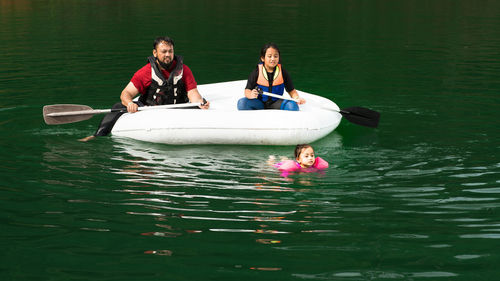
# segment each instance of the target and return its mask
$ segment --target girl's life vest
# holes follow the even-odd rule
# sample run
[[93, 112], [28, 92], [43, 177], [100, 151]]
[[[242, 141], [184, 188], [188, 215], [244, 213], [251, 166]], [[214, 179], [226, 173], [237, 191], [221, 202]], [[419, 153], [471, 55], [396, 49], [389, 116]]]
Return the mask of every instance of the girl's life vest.
[[144, 95], [139, 98], [139, 101], [146, 105], [150, 106], [168, 104], [185, 103], [189, 102], [186, 89], [182, 79], [183, 75], [183, 62], [181, 56], [174, 55], [174, 59], [176, 62], [176, 66], [171, 72], [169, 78], [165, 79], [158, 65], [154, 56], [147, 57], [151, 67], [151, 84]]
[[295, 172], [302, 171], [309, 172], [326, 169], [329, 165], [327, 161], [324, 160], [320, 157], [316, 157], [315, 160], [314, 164], [309, 168], [302, 168], [298, 162], [294, 160], [285, 160], [274, 165], [276, 167], [281, 171], [284, 172]]
[[[261, 89], [266, 92], [275, 93], [273, 94], [283, 95], [285, 87], [281, 64], [277, 65], [273, 73], [272, 82], [270, 83], [267, 72], [262, 62], [257, 65], [258, 69], [258, 76], [256, 84]], [[259, 95], [259, 99], [260, 99], [264, 102], [270, 100], [274, 101], [278, 98], [273, 98], [266, 96]]]

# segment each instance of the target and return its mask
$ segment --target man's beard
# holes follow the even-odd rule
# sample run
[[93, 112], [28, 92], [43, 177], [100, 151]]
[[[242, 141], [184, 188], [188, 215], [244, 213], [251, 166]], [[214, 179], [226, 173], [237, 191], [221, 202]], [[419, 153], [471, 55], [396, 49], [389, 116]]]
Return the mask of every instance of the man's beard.
[[159, 61], [157, 57], [157, 62], [158, 62], [160, 66], [166, 70], [168, 70], [172, 64], [173, 62], [173, 60], [168, 63], [161, 62], [160, 59]]

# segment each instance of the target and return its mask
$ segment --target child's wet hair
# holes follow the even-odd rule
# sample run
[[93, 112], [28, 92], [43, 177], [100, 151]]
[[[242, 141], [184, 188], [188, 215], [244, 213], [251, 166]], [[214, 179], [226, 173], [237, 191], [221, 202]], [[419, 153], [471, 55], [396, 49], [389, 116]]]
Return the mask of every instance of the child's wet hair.
[[295, 159], [299, 158], [300, 155], [302, 151], [303, 150], [310, 147], [312, 148], [313, 147], [309, 144], [298, 144], [295, 149], [294, 153]]

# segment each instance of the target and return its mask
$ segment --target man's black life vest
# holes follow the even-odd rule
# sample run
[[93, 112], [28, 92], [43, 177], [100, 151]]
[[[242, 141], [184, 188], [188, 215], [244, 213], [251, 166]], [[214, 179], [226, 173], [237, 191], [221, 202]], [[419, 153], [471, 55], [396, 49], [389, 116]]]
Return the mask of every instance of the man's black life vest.
[[176, 66], [171, 72], [169, 78], [165, 79], [158, 65], [154, 56], [148, 57], [148, 60], [151, 65], [151, 84], [146, 91], [146, 93], [139, 98], [139, 101], [148, 106], [161, 105], [168, 104], [185, 103], [189, 102], [185, 85], [182, 79], [183, 73], [183, 64], [181, 56], [174, 55], [174, 59], [176, 62]]

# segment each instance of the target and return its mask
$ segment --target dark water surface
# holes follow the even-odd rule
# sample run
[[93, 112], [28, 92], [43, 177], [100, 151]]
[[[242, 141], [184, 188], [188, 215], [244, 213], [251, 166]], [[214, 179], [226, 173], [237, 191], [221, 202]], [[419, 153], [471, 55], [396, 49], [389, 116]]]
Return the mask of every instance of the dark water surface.
[[[500, 1], [166, 1], [0, 0], [0, 140], [2, 147], [0, 154], [0, 280], [498, 280], [500, 273], [500, 163], [499, 159], [500, 25]], [[176, 40], [176, 53], [183, 55], [199, 84], [245, 79], [256, 63], [261, 45], [272, 40], [280, 46], [284, 66], [291, 72], [296, 88], [330, 98], [341, 107], [364, 106], [382, 112], [381, 126], [375, 130], [352, 125], [344, 119], [336, 131], [314, 144], [317, 153], [332, 164], [325, 174], [302, 174], [284, 178], [265, 164], [269, 155], [291, 156], [293, 146], [168, 146], [107, 137], [83, 144], [76, 140], [93, 133], [101, 117], [78, 123], [58, 126], [45, 126], [41, 113], [42, 105], [62, 103], [88, 104], [94, 108], [110, 108], [137, 69], [146, 63], [155, 36], [167, 34]]]

